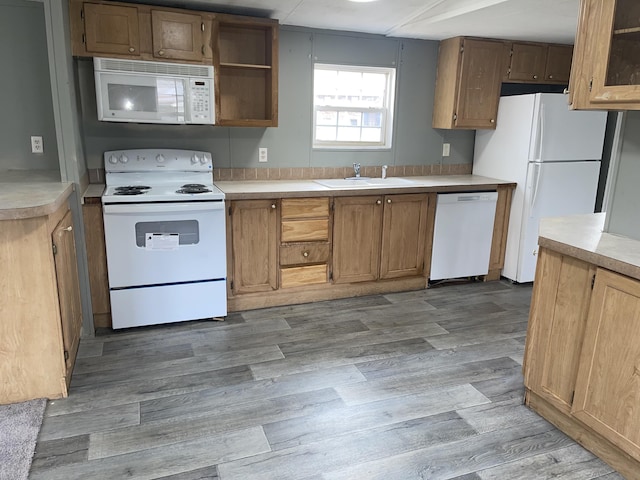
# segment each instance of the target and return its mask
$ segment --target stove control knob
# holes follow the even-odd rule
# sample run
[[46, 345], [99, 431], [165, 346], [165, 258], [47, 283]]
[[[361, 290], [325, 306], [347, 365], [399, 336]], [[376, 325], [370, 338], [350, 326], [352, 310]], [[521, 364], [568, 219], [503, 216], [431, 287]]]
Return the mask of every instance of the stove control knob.
[[197, 164], [200, 160], [199, 156], [196, 154], [194, 154], [191, 158], [191, 164]]
[[113, 164], [117, 164], [118, 160], [118, 159], [115, 155], [111, 155], [109, 158], [109, 163]]
[[158, 163], [162, 163], [165, 162], [165, 158], [164, 155], [160, 154], [156, 156], [156, 160]]
[[122, 154], [120, 158], [120, 162], [124, 164], [128, 163], [129, 159], [126, 155]]
[[207, 159], [206, 156], [202, 156], [200, 159], [200, 163], [203, 165], [207, 163]]

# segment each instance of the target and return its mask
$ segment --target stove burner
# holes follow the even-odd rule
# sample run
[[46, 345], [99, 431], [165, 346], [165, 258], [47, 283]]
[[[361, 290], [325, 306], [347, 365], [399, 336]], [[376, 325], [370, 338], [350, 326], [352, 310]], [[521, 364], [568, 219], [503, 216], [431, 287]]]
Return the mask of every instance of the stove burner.
[[212, 191], [202, 184], [186, 184], [176, 191], [176, 193], [181, 194], [192, 194], [207, 193]]
[[151, 186], [134, 185], [132, 186], [120, 186], [115, 188], [115, 195], [138, 195], [146, 193], [146, 191], [151, 189]]

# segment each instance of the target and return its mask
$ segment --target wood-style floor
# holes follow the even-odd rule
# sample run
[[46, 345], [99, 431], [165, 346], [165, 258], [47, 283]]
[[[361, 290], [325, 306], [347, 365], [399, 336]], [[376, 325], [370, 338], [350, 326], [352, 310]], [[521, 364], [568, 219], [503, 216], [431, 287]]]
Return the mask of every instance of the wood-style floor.
[[230, 315], [225, 322], [202, 321], [121, 331], [82, 341], [68, 399], [49, 401], [30, 475], [31, 480], [110, 479], [330, 480], [499, 479], [621, 479], [612, 469], [522, 405], [523, 387], [521, 368], [531, 287], [492, 282], [443, 285], [426, 290], [268, 309]]

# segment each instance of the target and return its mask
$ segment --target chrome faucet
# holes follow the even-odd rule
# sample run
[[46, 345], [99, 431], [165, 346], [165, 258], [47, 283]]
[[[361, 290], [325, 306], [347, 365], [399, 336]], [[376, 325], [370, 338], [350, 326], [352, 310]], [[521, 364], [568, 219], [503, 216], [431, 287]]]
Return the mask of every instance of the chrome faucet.
[[387, 165], [383, 165], [382, 168], [381, 177], [382, 179], [386, 179], [387, 177], [387, 170], [388, 166]]
[[360, 163], [353, 163], [354, 174], [356, 178], [360, 178], [360, 170], [361, 166]]

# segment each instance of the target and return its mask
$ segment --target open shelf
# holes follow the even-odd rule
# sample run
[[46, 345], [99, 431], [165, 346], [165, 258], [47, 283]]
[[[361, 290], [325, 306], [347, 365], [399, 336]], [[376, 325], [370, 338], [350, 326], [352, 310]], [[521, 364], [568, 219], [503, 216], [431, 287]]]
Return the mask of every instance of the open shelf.
[[234, 63], [220, 62], [220, 67], [230, 68], [234, 68], [257, 69], [263, 69], [270, 70], [272, 67], [269, 65], [262, 65], [246, 64]]

